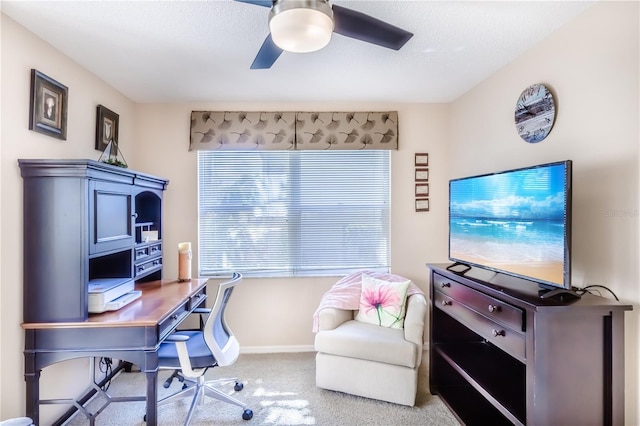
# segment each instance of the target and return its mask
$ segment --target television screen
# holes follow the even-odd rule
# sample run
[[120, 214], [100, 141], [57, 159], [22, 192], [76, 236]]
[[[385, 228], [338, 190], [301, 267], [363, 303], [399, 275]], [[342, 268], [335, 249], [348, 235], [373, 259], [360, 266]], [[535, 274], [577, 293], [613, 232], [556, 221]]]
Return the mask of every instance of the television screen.
[[543, 285], [571, 289], [570, 273], [571, 183], [571, 160], [485, 175], [450, 180], [449, 189], [450, 200], [449, 219], [449, 258], [453, 261], [484, 268], [531, 280]]

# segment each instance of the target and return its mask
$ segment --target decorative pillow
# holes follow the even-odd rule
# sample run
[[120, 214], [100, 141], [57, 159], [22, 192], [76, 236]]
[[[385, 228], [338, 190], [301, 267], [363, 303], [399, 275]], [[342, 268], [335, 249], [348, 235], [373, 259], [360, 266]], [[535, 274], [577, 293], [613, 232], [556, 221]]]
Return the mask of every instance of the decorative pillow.
[[359, 308], [359, 311], [355, 319], [359, 321], [391, 328], [403, 328], [406, 309], [406, 304], [407, 292], [411, 281], [391, 282], [374, 278], [362, 273], [362, 285]]

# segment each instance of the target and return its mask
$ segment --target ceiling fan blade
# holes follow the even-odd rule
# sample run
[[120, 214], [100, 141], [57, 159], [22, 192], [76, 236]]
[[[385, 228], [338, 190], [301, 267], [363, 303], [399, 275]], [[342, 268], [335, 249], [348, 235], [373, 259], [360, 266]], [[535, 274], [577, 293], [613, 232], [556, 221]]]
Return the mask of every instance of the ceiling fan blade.
[[284, 51], [273, 43], [271, 34], [269, 34], [264, 41], [261, 47], [250, 68], [253, 69], [267, 69], [271, 67], [282, 53]]
[[236, 0], [234, 1], [241, 2], [266, 7], [267, 7], [271, 8], [273, 4], [273, 0]]
[[353, 10], [336, 5], [332, 5], [335, 25], [334, 32], [342, 35], [388, 48], [398, 50], [414, 35], [412, 33], [370, 16]]

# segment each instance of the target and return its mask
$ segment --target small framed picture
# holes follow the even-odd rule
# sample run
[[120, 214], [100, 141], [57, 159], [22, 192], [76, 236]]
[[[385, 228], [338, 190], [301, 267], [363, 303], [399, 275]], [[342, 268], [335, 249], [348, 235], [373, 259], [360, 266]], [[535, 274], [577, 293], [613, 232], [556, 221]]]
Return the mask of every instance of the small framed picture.
[[415, 156], [415, 167], [424, 166], [424, 167], [428, 166], [428, 161], [429, 157], [428, 153], [416, 153]]
[[[119, 120], [119, 115], [102, 105], [98, 105], [97, 110], [96, 133], [95, 150], [104, 151], [109, 143], [113, 141], [117, 147]], [[115, 146], [111, 148], [115, 150], [110, 154], [114, 155], [118, 154]]]
[[429, 184], [427, 183], [419, 183], [415, 184], [415, 196], [418, 197], [422, 197], [429, 196]]
[[415, 181], [418, 182], [427, 182], [429, 179], [429, 169], [427, 168], [416, 168], [415, 171]]
[[427, 198], [422, 198], [420, 199], [416, 199], [415, 202], [415, 208], [416, 212], [423, 211], [429, 211], [429, 199]]
[[38, 132], [60, 139], [66, 140], [67, 122], [68, 87], [49, 77], [35, 69], [31, 69], [31, 76], [30, 110], [29, 129]]

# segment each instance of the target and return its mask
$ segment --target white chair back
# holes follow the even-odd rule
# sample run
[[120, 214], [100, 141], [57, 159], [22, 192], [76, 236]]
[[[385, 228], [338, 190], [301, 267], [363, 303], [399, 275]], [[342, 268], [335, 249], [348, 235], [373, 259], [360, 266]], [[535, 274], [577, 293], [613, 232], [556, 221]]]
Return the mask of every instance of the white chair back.
[[232, 278], [219, 285], [217, 295], [213, 306], [205, 324], [203, 332], [205, 341], [217, 361], [219, 366], [227, 366], [233, 364], [237, 359], [239, 355], [240, 349], [239, 343], [231, 330], [228, 326], [225, 319], [225, 312], [228, 301], [236, 285], [241, 282], [243, 277], [240, 273], [234, 272]]

